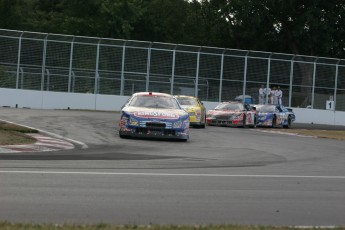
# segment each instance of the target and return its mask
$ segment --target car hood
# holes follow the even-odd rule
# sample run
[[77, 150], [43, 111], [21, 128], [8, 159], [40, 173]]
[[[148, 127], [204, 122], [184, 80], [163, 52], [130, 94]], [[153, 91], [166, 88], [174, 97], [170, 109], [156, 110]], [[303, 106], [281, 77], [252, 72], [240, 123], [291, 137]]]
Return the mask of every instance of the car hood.
[[199, 110], [202, 109], [198, 106], [193, 106], [185, 105], [181, 105], [181, 107], [185, 110], [189, 112], [194, 112], [195, 110]]
[[257, 112], [257, 113], [260, 117], [262, 115], [263, 116], [268, 115], [272, 115], [275, 113], [271, 112]]
[[132, 116], [140, 118], [156, 119], [173, 120], [174, 120], [189, 116], [187, 112], [181, 109], [162, 109], [152, 108], [132, 107], [127, 107], [122, 110], [122, 111]]
[[240, 110], [209, 110], [208, 113], [212, 115], [216, 115], [227, 114], [238, 114], [244, 112]]

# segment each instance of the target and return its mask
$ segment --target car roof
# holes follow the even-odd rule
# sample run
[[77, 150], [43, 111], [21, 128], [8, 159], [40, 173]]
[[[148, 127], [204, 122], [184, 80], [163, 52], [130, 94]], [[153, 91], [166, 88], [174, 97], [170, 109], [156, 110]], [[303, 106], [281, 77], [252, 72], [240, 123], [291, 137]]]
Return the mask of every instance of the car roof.
[[279, 105], [273, 104], [257, 104], [252, 106], [263, 107], [275, 107]]
[[175, 97], [181, 97], [192, 98], [196, 99], [198, 97], [187, 95], [175, 95]]
[[134, 93], [133, 96], [146, 96], [144, 95], [151, 96], [159, 96], [174, 97], [170, 94], [157, 92], [136, 92], [138, 93]]
[[243, 104], [243, 102], [237, 101], [225, 101], [227, 102], [222, 102], [220, 103], [227, 104]]

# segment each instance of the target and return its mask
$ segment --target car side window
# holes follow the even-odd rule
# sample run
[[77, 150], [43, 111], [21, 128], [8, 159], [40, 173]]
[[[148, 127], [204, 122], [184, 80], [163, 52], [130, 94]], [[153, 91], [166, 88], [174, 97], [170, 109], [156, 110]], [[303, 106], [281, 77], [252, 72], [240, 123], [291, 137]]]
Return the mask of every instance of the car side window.
[[279, 107], [280, 111], [285, 113], [289, 111], [284, 107]]
[[203, 104], [198, 98], [197, 101], [199, 105], [200, 106], [204, 105]]
[[126, 106], [127, 106], [127, 105], [130, 101], [132, 98], [133, 97], [129, 97], [125, 103], [121, 106], [121, 110], [122, 109]]

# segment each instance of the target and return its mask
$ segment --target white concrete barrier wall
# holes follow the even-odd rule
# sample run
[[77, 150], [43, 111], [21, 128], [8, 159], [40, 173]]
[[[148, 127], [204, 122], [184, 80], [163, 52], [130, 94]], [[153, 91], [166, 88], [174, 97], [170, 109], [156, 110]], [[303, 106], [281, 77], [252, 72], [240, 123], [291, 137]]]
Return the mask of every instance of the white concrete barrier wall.
[[0, 106], [16, 107], [21, 108], [44, 109], [77, 109], [96, 110], [100, 110], [119, 111], [122, 105], [126, 102], [129, 97], [127, 96], [119, 96], [94, 94], [74, 93], [57, 92], [45, 91], [23, 90], [8, 89], [0, 88]]
[[[1, 107], [5, 106], [14, 108], [16, 107], [21, 108], [44, 109], [80, 109], [93, 110], [116, 111], [120, 111], [122, 105], [126, 102], [129, 97], [127, 96], [121, 96], [93, 94], [56, 92], [45, 91], [23, 90], [0, 88], [0, 105]], [[296, 115], [296, 123], [312, 123], [317, 124], [340, 125], [345, 126], [345, 112], [337, 111], [323, 110], [300, 108], [293, 108]], [[211, 102], [203, 101], [204, 104], [207, 110], [214, 109], [219, 102]]]

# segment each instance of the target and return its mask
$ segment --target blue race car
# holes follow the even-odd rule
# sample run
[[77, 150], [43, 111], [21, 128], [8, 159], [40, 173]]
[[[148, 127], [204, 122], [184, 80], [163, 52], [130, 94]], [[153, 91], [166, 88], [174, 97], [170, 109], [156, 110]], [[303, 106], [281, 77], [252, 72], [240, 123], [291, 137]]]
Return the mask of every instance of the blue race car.
[[119, 125], [119, 134], [120, 138], [131, 137], [158, 138], [165, 139], [178, 139], [186, 141], [189, 139], [189, 134], [190, 116], [180, 105], [175, 97], [169, 94], [150, 92], [141, 92], [133, 94], [133, 95], [123, 107], [121, 113], [121, 119]]
[[268, 104], [270, 105], [256, 105], [252, 106], [256, 109], [257, 117], [257, 121], [258, 121], [257, 125], [260, 126], [276, 127], [281, 126], [285, 128], [290, 128], [292, 125], [293, 121], [295, 121], [295, 115], [292, 109], [284, 107], [285, 106], [279, 105], [272, 105]]

